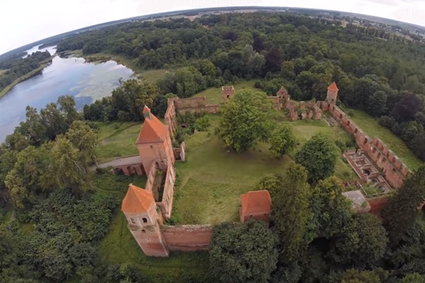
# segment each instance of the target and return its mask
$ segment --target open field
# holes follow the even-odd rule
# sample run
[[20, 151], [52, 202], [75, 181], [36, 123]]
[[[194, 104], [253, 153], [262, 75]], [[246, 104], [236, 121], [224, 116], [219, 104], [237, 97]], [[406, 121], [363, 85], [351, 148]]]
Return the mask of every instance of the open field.
[[[208, 103], [213, 104], [218, 104], [222, 102], [223, 102], [223, 100], [221, 94], [221, 87], [216, 87], [218, 88], [209, 88], [193, 96], [205, 96], [207, 99]], [[259, 92], [263, 92], [262, 90], [258, 89], [257, 90], [254, 86], [255, 81], [253, 80], [249, 80], [251, 81], [245, 81], [238, 83], [234, 84], [235, 89], [236, 91], [240, 91], [245, 89], [258, 91]]]
[[[214, 133], [214, 127], [217, 123], [219, 116], [211, 114], [212, 125], [208, 132], [198, 132], [186, 138], [187, 152], [187, 161], [175, 163], [178, 176], [178, 183], [175, 189], [175, 198], [173, 208], [173, 218], [177, 223], [188, 224], [206, 223], [215, 224], [227, 221], [237, 221], [239, 214], [240, 194], [256, 189], [256, 185], [261, 178], [272, 173], [283, 173], [291, 161], [291, 154], [279, 160], [273, 158], [269, 152], [266, 144], [259, 144], [256, 148], [240, 154], [226, 150], [223, 143]], [[294, 122], [285, 122], [294, 129], [294, 133], [299, 141], [298, 149], [312, 136], [317, 133], [322, 132], [328, 135], [335, 140], [350, 141], [350, 136], [338, 127], [331, 128], [323, 121], [298, 121]], [[340, 155], [337, 164], [336, 176], [345, 179], [355, 179], [356, 175]]]
[[112, 160], [117, 157], [129, 156], [138, 154], [135, 142], [140, 130], [142, 122], [115, 122], [105, 123], [98, 122], [94, 123], [99, 127], [98, 133], [99, 137], [99, 144], [96, 149], [96, 153], [99, 163], [106, 162]]
[[373, 138], [374, 137], [380, 138], [410, 169], [416, 169], [422, 165], [424, 163], [416, 157], [410, 150], [402, 140], [393, 134], [390, 130], [383, 127], [379, 125], [378, 121], [364, 112], [352, 109], [345, 108], [346, 114], [351, 113], [351, 119], [368, 135]]
[[7, 70], [1, 69], [0, 70], [0, 76], [5, 73], [7, 72]]

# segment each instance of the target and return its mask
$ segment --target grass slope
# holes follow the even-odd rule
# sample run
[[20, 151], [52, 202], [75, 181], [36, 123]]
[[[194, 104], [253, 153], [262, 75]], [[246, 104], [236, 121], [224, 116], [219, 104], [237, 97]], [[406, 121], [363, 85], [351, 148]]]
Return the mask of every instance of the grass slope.
[[96, 149], [96, 153], [99, 163], [106, 162], [118, 157], [134, 155], [138, 154], [135, 142], [140, 130], [141, 122], [111, 122], [109, 123], [95, 122], [95, 125], [99, 128], [98, 132], [99, 138], [99, 144]]
[[393, 134], [390, 130], [385, 128], [380, 125], [377, 120], [362, 111], [351, 109], [347, 109], [346, 113], [351, 113], [351, 118], [365, 133], [371, 137], [376, 137], [381, 139], [410, 169], [417, 169], [424, 163], [418, 159], [410, 150], [402, 140]]

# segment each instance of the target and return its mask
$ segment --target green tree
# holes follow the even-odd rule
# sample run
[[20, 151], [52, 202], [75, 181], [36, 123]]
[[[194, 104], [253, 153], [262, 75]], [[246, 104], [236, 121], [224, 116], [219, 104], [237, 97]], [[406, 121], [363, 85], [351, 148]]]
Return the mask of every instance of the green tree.
[[382, 210], [382, 216], [384, 220], [384, 224], [389, 234], [390, 241], [392, 245], [397, 245], [408, 230], [414, 224], [415, 220], [419, 213], [418, 208], [425, 198], [425, 167], [421, 167], [412, 175], [406, 180], [402, 186], [390, 200], [387, 206]]
[[97, 134], [83, 121], [76, 121], [72, 123], [70, 129], [66, 132], [65, 136], [73, 145], [75, 147], [79, 150], [79, 159], [84, 165], [86, 172], [88, 171], [88, 167], [90, 162], [96, 162], [95, 150], [98, 140]]
[[275, 226], [279, 234], [279, 238], [282, 249], [281, 254], [284, 262], [289, 263], [297, 260], [307, 246], [309, 240], [307, 235], [308, 229], [308, 223], [312, 215], [309, 205], [310, 195], [311, 197], [310, 188], [307, 182], [307, 171], [302, 166], [295, 164], [291, 164], [287, 171], [285, 176], [279, 186], [272, 190], [272, 197], [273, 205], [272, 218]]
[[376, 275], [373, 271], [364, 270], [364, 271], [353, 269], [348, 269], [342, 274], [340, 283], [380, 283], [382, 282], [379, 277], [380, 276]]
[[313, 190], [313, 194], [310, 201], [312, 210], [314, 215], [314, 220], [318, 236], [327, 238], [331, 238], [342, 231], [351, 218], [351, 206], [349, 201], [342, 195], [343, 189], [342, 185], [337, 177], [331, 177], [320, 181]]
[[425, 283], [425, 275], [424, 275], [417, 273], [413, 273], [406, 275], [401, 281], [401, 283]]
[[226, 145], [239, 152], [245, 151], [254, 145], [257, 141], [266, 139], [270, 131], [272, 106], [271, 103], [263, 93], [250, 91], [243, 91], [235, 94], [230, 101], [223, 106], [222, 111], [222, 116], [218, 130], [221, 137]]
[[129, 119], [135, 121], [143, 120], [143, 112], [142, 112], [144, 105], [152, 106], [154, 98], [158, 91], [155, 85], [147, 82], [142, 82], [133, 78], [122, 83], [120, 87], [116, 88], [112, 93], [112, 99], [111, 101], [114, 112], [118, 114], [121, 110], [124, 113], [128, 113], [125, 119]]
[[304, 166], [308, 170], [309, 176], [309, 180], [315, 182], [321, 179], [324, 179], [332, 175], [334, 172], [337, 156], [338, 149], [333, 141], [332, 141], [326, 136], [322, 134], [317, 134], [304, 144], [300, 151], [296, 155], [296, 162]]
[[283, 156], [284, 154], [293, 149], [296, 145], [296, 139], [290, 127], [286, 126], [278, 126], [272, 133], [269, 140], [270, 146], [270, 150], [272, 153], [274, 157], [279, 158]]
[[276, 248], [277, 240], [275, 234], [267, 227], [266, 223], [259, 221], [251, 220], [245, 223], [225, 223], [215, 227], [209, 252], [210, 273], [212, 277], [216, 278], [221, 282], [268, 282], [271, 273], [276, 267], [278, 253]]
[[371, 214], [354, 214], [352, 220], [347, 223], [345, 228], [340, 235], [336, 236], [328, 255], [335, 263], [347, 265], [353, 265], [359, 267], [370, 267], [383, 257], [387, 247], [388, 240], [386, 232], [379, 219], [375, 216]]

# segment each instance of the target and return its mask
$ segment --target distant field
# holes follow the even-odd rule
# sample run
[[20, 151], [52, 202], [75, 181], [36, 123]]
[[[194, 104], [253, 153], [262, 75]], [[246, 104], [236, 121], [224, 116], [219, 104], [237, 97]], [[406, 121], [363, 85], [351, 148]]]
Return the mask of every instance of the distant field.
[[378, 123], [376, 119], [361, 111], [345, 108], [346, 113], [352, 113], [351, 118], [365, 133], [371, 137], [378, 137], [411, 169], [416, 169], [425, 164], [415, 156], [401, 139], [394, 135], [390, 130], [383, 127]]
[[[210, 104], [218, 104], [222, 102], [223, 102], [223, 100], [221, 94], [221, 87], [217, 87], [219, 88], [209, 88], [195, 95], [196, 96], [205, 96]], [[263, 92], [262, 90], [254, 88], [254, 84], [255, 82], [256, 81], [253, 80], [249, 81], [245, 81], [238, 83], [234, 85], [236, 91], [245, 90], [243, 89], [253, 90], [261, 92]]]
[[135, 145], [136, 139], [139, 133], [142, 122], [114, 122], [106, 123], [96, 122], [96, 124], [99, 128], [98, 132], [99, 138], [99, 144], [96, 149], [96, 153], [99, 163], [109, 161], [117, 157], [129, 156], [139, 154]]
[[7, 70], [0, 69], [0, 75], [1, 75], [7, 72]]
[[[255, 149], [239, 154], [226, 150], [221, 140], [213, 133], [213, 125], [208, 132], [198, 132], [186, 139], [187, 151], [187, 161], [176, 163], [178, 178], [178, 183], [175, 190], [175, 199], [173, 209], [173, 218], [179, 223], [187, 224], [206, 223], [215, 224], [227, 221], [237, 221], [239, 214], [240, 194], [257, 189], [256, 185], [261, 178], [271, 173], [283, 173], [291, 161], [291, 156], [286, 156], [279, 161], [271, 157], [266, 144], [259, 144]], [[300, 143], [298, 148], [313, 135], [320, 132], [327, 134], [335, 140], [350, 141], [350, 136], [338, 127], [331, 128], [324, 121], [297, 121], [295, 122], [285, 122], [293, 128], [294, 132]], [[340, 155], [337, 162], [336, 175], [344, 179], [355, 179], [356, 176], [350, 167], [345, 163]], [[211, 116], [216, 125], [219, 116]]]

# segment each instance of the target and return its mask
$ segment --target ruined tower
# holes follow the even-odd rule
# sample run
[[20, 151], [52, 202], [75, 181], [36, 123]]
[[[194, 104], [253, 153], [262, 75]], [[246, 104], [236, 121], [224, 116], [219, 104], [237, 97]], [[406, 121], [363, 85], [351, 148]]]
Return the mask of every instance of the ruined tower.
[[329, 104], [334, 105], [335, 105], [337, 98], [339, 89], [338, 88], [335, 82], [334, 82], [328, 86], [327, 91], [327, 95], [326, 100]]
[[224, 101], [227, 101], [234, 95], [235, 91], [234, 86], [232, 85], [230, 86], [222, 86], [222, 96]]
[[167, 170], [168, 166], [174, 164], [175, 160], [170, 134], [168, 126], [163, 124], [159, 119], [152, 114], [150, 109], [145, 105], [143, 112], [145, 120], [136, 142], [140, 157], [141, 157], [144, 169], [147, 175], [155, 162], [159, 168], [163, 170]]
[[166, 244], [163, 238], [160, 228], [160, 224], [162, 224], [162, 216], [158, 213], [157, 208], [152, 192], [130, 184], [126, 195], [122, 203], [122, 210], [127, 220], [129, 229], [138, 244], [145, 254], [151, 256], [168, 256], [169, 252]]

